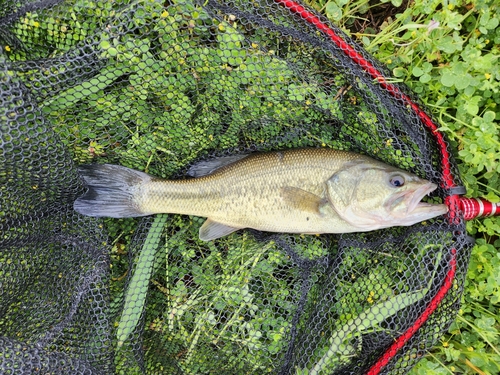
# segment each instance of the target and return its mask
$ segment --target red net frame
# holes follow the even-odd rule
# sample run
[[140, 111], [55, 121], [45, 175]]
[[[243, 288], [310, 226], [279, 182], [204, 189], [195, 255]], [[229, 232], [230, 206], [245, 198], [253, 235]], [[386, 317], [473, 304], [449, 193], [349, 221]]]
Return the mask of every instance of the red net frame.
[[[470, 198], [464, 198], [453, 192], [462, 190], [454, 182], [451, 168], [450, 157], [444, 137], [430, 116], [416, 103], [407, 95], [401, 92], [398, 87], [388, 82], [382, 73], [317, 16], [293, 0], [274, 0], [279, 4], [296, 14], [325, 34], [355, 63], [364, 70], [397, 100], [401, 101], [415, 112], [422, 122], [431, 133], [436, 141], [441, 153], [442, 181], [442, 187], [452, 193], [445, 199], [449, 209], [448, 216], [451, 223], [458, 223], [462, 216], [466, 221], [478, 217], [496, 215], [500, 214], [500, 205], [480, 199]], [[452, 256], [449, 262], [449, 269], [442, 285], [434, 297], [423, 312], [409, 329], [397, 338], [393, 343], [367, 372], [367, 375], [378, 375], [404, 345], [408, 342], [429, 318], [441, 303], [452, 286], [456, 271], [456, 249], [451, 249]]]

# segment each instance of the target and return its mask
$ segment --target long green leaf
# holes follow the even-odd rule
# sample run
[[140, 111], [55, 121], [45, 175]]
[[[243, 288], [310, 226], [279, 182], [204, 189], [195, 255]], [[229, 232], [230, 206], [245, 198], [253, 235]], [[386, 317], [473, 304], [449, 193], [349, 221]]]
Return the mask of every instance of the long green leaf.
[[438, 264], [442, 256], [441, 252], [437, 255], [433, 272], [426, 287], [417, 291], [402, 293], [379, 303], [362, 312], [355, 318], [350, 320], [332, 334], [330, 341], [330, 346], [328, 350], [309, 372], [309, 375], [318, 375], [330, 361], [332, 357], [341, 351], [341, 346], [347, 337], [356, 333], [361, 332], [376, 326], [389, 317], [394, 315], [400, 311], [424, 298], [428, 292], [432, 284]]
[[123, 345], [124, 341], [129, 337], [136, 327], [142, 314], [147, 293], [149, 282], [153, 268], [155, 252], [161, 239], [162, 230], [166, 222], [168, 215], [164, 214], [156, 216], [152, 224], [140, 253], [136, 268], [130, 282], [126, 293], [124, 306], [117, 330], [118, 347]]
[[88, 80], [83, 82], [60, 93], [53, 98], [46, 100], [43, 105], [45, 111], [50, 111], [59, 108], [66, 108], [75, 104], [93, 94], [96, 94], [110, 85], [120, 77], [127, 73], [127, 69], [122, 63], [117, 65], [111, 66], [102, 69], [101, 73]]

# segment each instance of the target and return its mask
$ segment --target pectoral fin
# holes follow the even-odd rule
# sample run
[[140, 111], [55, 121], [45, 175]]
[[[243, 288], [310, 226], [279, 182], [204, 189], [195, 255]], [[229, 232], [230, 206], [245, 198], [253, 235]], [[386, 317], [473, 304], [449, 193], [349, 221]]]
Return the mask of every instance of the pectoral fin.
[[216, 222], [208, 218], [200, 228], [199, 233], [199, 238], [204, 241], [208, 241], [223, 237], [231, 233], [240, 229]]
[[281, 190], [281, 196], [286, 203], [292, 207], [303, 212], [307, 212], [320, 215], [322, 214], [322, 207], [329, 202], [317, 195], [296, 187], [282, 187]]

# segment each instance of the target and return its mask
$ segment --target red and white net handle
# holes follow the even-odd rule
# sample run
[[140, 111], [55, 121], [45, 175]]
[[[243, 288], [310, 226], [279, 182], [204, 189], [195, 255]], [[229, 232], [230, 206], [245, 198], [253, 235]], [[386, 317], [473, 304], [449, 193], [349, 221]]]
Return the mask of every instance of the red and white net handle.
[[482, 199], [476, 198], [467, 198], [461, 197], [460, 200], [461, 210], [463, 213], [465, 220], [469, 220], [480, 217], [485, 217], [489, 216], [500, 215], [500, 203], [493, 203]]

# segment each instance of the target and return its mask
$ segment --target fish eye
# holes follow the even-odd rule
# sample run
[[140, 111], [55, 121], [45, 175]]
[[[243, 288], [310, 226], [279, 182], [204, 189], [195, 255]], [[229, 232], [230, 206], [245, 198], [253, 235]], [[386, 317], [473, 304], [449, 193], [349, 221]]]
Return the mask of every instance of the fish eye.
[[399, 175], [395, 175], [397, 176], [393, 176], [390, 180], [390, 184], [395, 187], [400, 187], [404, 185], [405, 181], [404, 177]]

